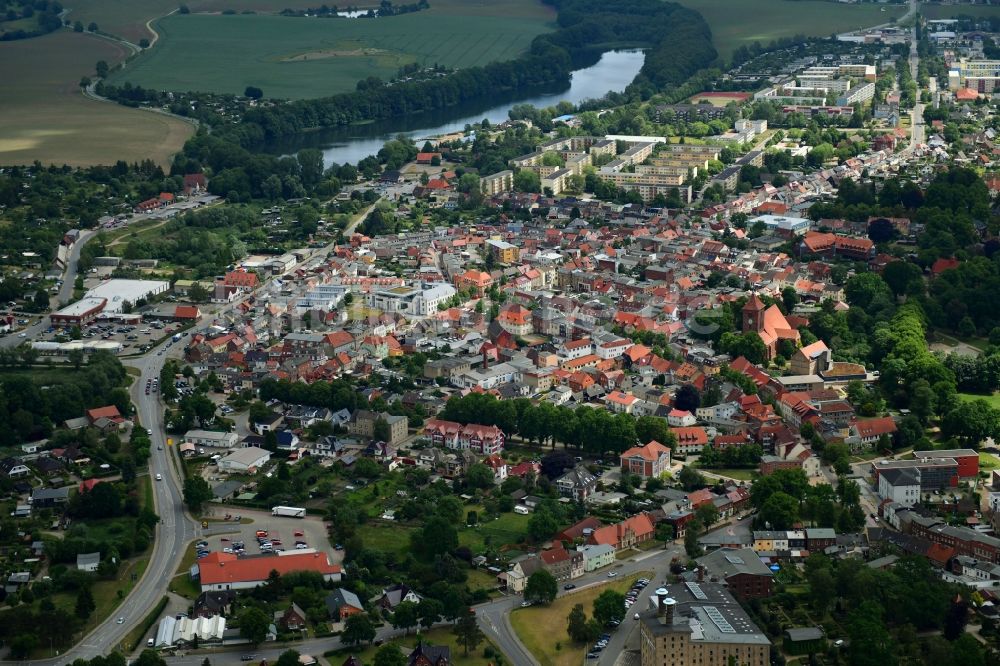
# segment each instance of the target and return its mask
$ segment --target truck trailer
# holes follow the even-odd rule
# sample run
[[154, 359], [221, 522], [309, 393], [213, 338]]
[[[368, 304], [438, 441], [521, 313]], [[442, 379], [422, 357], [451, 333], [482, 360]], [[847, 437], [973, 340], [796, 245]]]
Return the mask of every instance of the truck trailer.
[[272, 516], [278, 516], [287, 517], [304, 518], [306, 514], [306, 509], [300, 507], [280, 506], [272, 507]]

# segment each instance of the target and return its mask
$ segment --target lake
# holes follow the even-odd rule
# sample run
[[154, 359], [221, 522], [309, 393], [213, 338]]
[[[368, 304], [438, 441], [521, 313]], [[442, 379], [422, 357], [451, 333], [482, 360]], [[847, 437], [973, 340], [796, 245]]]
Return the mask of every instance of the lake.
[[463, 130], [467, 125], [481, 122], [484, 118], [495, 124], [507, 120], [510, 108], [517, 104], [530, 104], [540, 108], [553, 106], [564, 100], [575, 105], [585, 100], [599, 98], [611, 91], [622, 92], [638, 73], [644, 63], [644, 52], [636, 50], [623, 50], [604, 53], [599, 62], [589, 67], [572, 72], [570, 88], [562, 90], [538, 90], [522, 91], [505, 99], [492, 99], [479, 104], [462, 105], [435, 112], [418, 114], [360, 125], [333, 128], [305, 134], [290, 140], [270, 143], [265, 147], [268, 152], [290, 154], [309, 146], [323, 149], [325, 163], [356, 163], [368, 156], [376, 154], [387, 141], [401, 134], [411, 137], [419, 143], [425, 138]]

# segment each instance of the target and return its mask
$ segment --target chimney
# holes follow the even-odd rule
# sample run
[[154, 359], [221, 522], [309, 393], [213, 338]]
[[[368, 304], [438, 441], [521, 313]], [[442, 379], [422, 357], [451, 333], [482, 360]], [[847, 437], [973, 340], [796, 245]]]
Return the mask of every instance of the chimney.
[[705, 568], [702, 564], [697, 567], [697, 580], [699, 583], [704, 581]]
[[665, 600], [667, 600], [669, 592], [665, 587], [661, 587], [654, 591], [654, 596], [656, 600], [657, 608], [657, 616], [662, 619], [666, 611]]
[[676, 601], [671, 598], [662, 598], [660, 604], [663, 609], [661, 617], [661, 622], [667, 626], [672, 626], [674, 619], [674, 612]]

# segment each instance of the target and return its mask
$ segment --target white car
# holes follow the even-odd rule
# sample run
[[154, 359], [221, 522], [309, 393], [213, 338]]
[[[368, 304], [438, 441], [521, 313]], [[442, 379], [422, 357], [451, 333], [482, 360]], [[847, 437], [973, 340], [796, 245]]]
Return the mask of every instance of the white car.
[[158, 481], [162, 481], [162, 475], [158, 473], [155, 476], [156, 480]]
[[124, 624], [125, 620], [124, 617], [119, 617], [116, 621], [116, 623], [120, 625], [123, 624]]
[[618, 573], [614, 571], [612, 571], [607, 574], [608, 579], [609, 578], [617, 577]]

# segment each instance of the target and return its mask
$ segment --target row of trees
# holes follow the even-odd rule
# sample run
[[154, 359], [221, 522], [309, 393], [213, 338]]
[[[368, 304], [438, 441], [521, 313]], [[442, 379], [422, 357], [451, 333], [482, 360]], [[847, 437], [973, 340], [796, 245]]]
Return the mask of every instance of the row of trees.
[[636, 417], [626, 414], [611, 414], [608, 410], [585, 407], [574, 409], [545, 402], [535, 405], [529, 399], [497, 400], [493, 395], [472, 393], [462, 397], [452, 397], [441, 412], [441, 419], [496, 426], [509, 435], [516, 433], [530, 443], [537, 442], [540, 446], [550, 442], [554, 449], [556, 442], [599, 456], [611, 453], [620, 453], [640, 442], [644, 443], [655, 440], [670, 447], [676, 440], [663, 418], [648, 416]]

